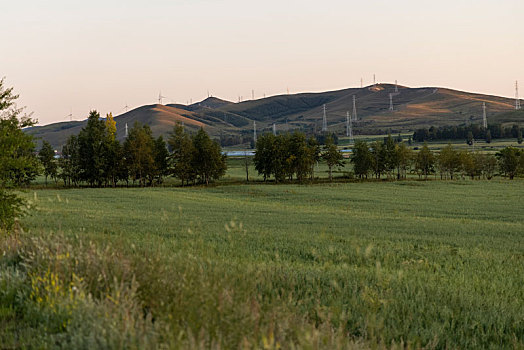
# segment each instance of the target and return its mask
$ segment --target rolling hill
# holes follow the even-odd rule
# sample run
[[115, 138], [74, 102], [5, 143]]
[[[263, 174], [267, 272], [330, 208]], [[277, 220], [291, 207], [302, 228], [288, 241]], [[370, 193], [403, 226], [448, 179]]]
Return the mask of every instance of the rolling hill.
[[[310, 132], [320, 130], [322, 119], [322, 105], [326, 105], [329, 132], [344, 133], [347, 110], [352, 111], [353, 95], [356, 99], [357, 120], [354, 124], [355, 132], [362, 134], [409, 131], [426, 126], [458, 125], [465, 123], [482, 123], [482, 103], [486, 102], [488, 122], [497, 123], [524, 123], [524, 111], [514, 111], [514, 99], [485, 95], [435, 87], [411, 88], [399, 85], [397, 93], [393, 84], [379, 84], [372, 86], [317, 93], [304, 93], [289, 95], [281, 95], [235, 103], [214, 97], [189, 105], [175, 104], [161, 105], [157, 104], [142, 106], [115, 117], [117, 124], [117, 138], [123, 140], [125, 136], [125, 125], [132, 127], [135, 122], [149, 125], [155, 135], [167, 135], [176, 123], [183, 123], [188, 130], [195, 130], [202, 127], [215, 138], [221, 135], [249, 135], [252, 131], [253, 121], [257, 121], [257, 129], [262, 132], [270, 129], [274, 122], [279, 131], [298, 129]], [[46, 139], [56, 148], [61, 148], [68, 136], [78, 133], [85, 124], [85, 120], [57, 123], [30, 128], [27, 132], [40, 139]], [[392, 93], [394, 110], [389, 111], [389, 97]]]

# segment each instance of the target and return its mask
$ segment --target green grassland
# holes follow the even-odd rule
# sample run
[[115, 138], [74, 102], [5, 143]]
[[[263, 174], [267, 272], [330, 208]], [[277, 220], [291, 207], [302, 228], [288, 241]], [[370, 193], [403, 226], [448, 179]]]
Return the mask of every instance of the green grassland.
[[309, 185], [230, 185], [185, 188], [45, 189], [23, 193], [37, 209], [23, 220], [24, 233], [2, 240], [3, 255], [0, 259], [0, 344], [6, 347], [125, 348], [330, 348], [522, 348], [524, 344], [524, 202], [523, 181], [467, 181], [389, 182]]

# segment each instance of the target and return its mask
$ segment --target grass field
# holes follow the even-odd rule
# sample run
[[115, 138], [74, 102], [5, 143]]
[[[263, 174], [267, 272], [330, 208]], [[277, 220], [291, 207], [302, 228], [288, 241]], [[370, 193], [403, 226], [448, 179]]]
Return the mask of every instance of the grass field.
[[0, 344], [7, 348], [24, 347], [109, 348], [316, 348], [420, 347], [435, 348], [520, 348], [524, 347], [524, 202], [523, 181], [478, 181], [360, 183], [304, 186], [296, 185], [225, 185], [211, 188], [93, 189], [40, 190], [24, 193], [38, 209], [24, 220], [25, 233], [2, 240], [3, 255], [0, 259]]

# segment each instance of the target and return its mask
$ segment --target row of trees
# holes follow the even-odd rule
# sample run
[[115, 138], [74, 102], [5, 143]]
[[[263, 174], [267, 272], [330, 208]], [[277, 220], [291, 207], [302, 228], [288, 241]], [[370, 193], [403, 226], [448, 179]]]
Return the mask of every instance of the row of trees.
[[441, 179], [455, 179], [459, 176], [466, 177], [491, 179], [498, 171], [503, 175], [512, 179], [519, 174], [524, 174], [524, 151], [511, 147], [506, 147], [495, 155], [456, 149], [450, 144], [442, 148], [439, 153], [432, 152], [426, 144], [416, 153], [406, 147], [404, 143], [395, 143], [389, 136], [384, 143], [376, 141], [370, 145], [363, 141], [356, 141], [351, 161], [354, 166], [355, 175], [361, 178], [367, 178], [370, 174], [378, 178], [385, 173], [390, 179], [396, 173], [397, 178], [405, 178], [408, 172], [418, 174], [419, 177], [427, 179], [431, 174], [439, 174]]
[[[376, 141], [369, 143], [362, 141], [356, 141], [351, 158], [354, 174], [359, 178], [374, 177], [378, 179], [384, 176], [390, 179], [401, 179], [406, 178], [408, 174], [417, 174], [421, 178], [427, 179], [431, 174], [440, 175], [440, 179], [455, 179], [459, 176], [463, 177], [491, 179], [495, 174], [499, 173], [512, 179], [519, 174], [524, 174], [524, 151], [510, 147], [505, 148], [495, 155], [456, 149], [451, 145], [447, 145], [437, 153], [430, 150], [426, 143], [419, 152], [414, 152], [401, 140], [389, 136], [382, 141]], [[261, 136], [257, 142], [254, 160], [255, 168], [266, 179], [273, 177], [278, 182], [295, 177], [298, 181], [314, 178], [315, 164], [321, 159], [325, 160], [328, 166], [330, 179], [332, 179], [332, 168], [344, 166], [342, 154], [338, 151], [331, 138], [327, 138], [325, 147], [320, 147], [316, 139], [312, 138], [307, 139], [304, 134], [297, 132], [291, 134], [283, 134], [276, 136], [268, 133]]]
[[[141, 186], [149, 186], [162, 183], [165, 177], [171, 175], [181, 179], [183, 183], [198, 182], [208, 184], [212, 179], [217, 179], [225, 174], [226, 168], [225, 158], [218, 143], [211, 140], [203, 128], [193, 135], [186, 134], [182, 126], [177, 125], [166, 143], [162, 136], [155, 139], [149, 126], [137, 123], [130, 129], [127, 137], [122, 145], [115, 137], [116, 125], [110, 113], [105, 120], [101, 119], [98, 112], [92, 111], [88, 117], [87, 124], [78, 135], [71, 135], [62, 149], [61, 157], [56, 161], [50, 144], [44, 141], [39, 157], [43, 166], [43, 172], [46, 178], [62, 179], [67, 186], [76, 186], [83, 183], [93, 186], [116, 186], [120, 181], [129, 185], [129, 181], [137, 182]], [[172, 151], [168, 151], [168, 144]]]
[[523, 129], [516, 124], [510, 127], [504, 127], [500, 124], [492, 124], [485, 128], [477, 124], [471, 124], [473, 125], [461, 126], [446, 126], [425, 128], [417, 129], [413, 135], [413, 140], [419, 142], [445, 140], [465, 140], [469, 143], [471, 143], [475, 140], [484, 140], [489, 143], [490, 143], [492, 139], [503, 138], [516, 138], [519, 144], [522, 143], [523, 137]]
[[276, 182], [287, 179], [292, 180], [294, 176], [298, 181], [302, 181], [314, 178], [314, 168], [316, 163], [321, 159], [325, 160], [328, 166], [330, 179], [332, 179], [332, 168], [343, 166], [343, 159], [342, 155], [338, 150], [331, 137], [326, 137], [324, 147], [320, 146], [316, 138], [306, 138], [305, 134], [298, 132], [275, 135], [267, 133], [259, 137], [256, 143], [256, 152], [253, 160], [255, 167], [259, 174], [263, 175], [264, 181], [273, 176]]

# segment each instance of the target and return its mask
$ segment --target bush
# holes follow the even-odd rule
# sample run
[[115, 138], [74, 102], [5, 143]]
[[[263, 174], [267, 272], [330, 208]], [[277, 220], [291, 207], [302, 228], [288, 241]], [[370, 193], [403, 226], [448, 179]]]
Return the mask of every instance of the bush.
[[12, 231], [16, 224], [19, 217], [25, 212], [24, 207], [25, 202], [20, 198], [14, 194], [6, 191], [0, 188], [0, 233], [8, 232]]

